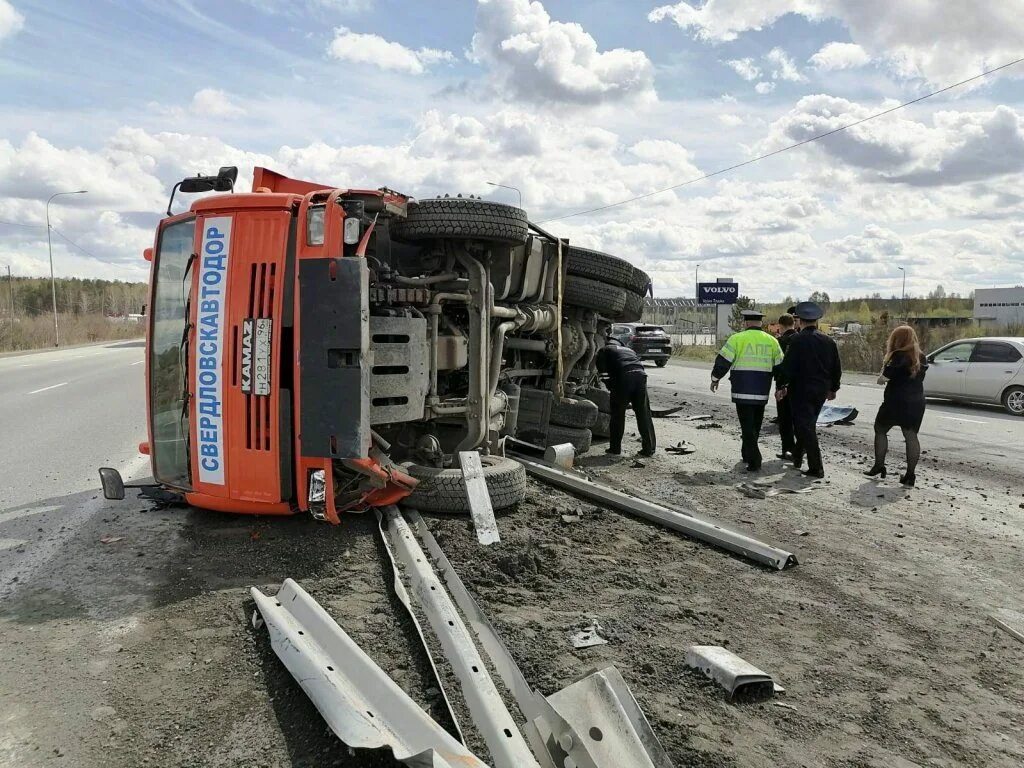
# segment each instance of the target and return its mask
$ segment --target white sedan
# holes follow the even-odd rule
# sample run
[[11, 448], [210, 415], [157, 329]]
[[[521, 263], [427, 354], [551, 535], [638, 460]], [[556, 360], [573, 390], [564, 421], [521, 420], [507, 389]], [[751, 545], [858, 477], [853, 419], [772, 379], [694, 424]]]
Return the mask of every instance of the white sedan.
[[924, 382], [925, 396], [956, 401], [1001, 404], [1011, 415], [1024, 416], [1024, 338], [1015, 337], [968, 338], [951, 343], [926, 356], [930, 364]]

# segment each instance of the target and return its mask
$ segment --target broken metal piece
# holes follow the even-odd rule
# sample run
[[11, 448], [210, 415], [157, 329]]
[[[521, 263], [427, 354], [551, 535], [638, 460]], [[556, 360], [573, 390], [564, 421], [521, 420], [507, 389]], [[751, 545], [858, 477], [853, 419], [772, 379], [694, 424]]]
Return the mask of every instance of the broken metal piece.
[[821, 486], [808, 486], [800, 488], [778, 487], [772, 487], [768, 484], [739, 483], [736, 487], [739, 491], [748, 497], [762, 499], [783, 494], [805, 494], [821, 488]]
[[655, 418], [664, 418], [672, 416], [682, 410], [684, 406], [677, 406], [665, 409], [651, 409], [651, 415]]
[[398, 508], [392, 505], [382, 509], [395, 552], [411, 582], [413, 592], [429, 621], [448, 661], [460, 682], [462, 693], [475, 723], [488, 746], [496, 768], [540, 768], [517, 725], [504, 703], [475, 645], [467, 627]]
[[286, 579], [277, 596], [269, 597], [253, 586], [249, 591], [267, 624], [273, 649], [312, 701], [332, 730], [348, 747], [369, 749], [390, 747], [396, 759], [415, 768], [486, 768], [485, 764], [451, 736], [410, 699], [406, 693], [347, 635], [316, 601], [291, 579]]
[[579, 649], [608, 644], [608, 640], [601, 636], [600, 632], [602, 628], [600, 624], [595, 620], [587, 627], [574, 633], [571, 639], [573, 647]]
[[480, 455], [477, 451], [461, 451], [458, 455], [469, 507], [479, 543], [487, 546], [501, 541], [489, 492], [484, 475]]
[[1003, 630], [1018, 640], [1024, 642], [1024, 614], [1010, 609], [1001, 608], [996, 610], [989, 616], [989, 620], [996, 626]]
[[714, 545], [759, 563], [781, 570], [798, 562], [793, 553], [777, 548], [716, 523], [651, 502], [637, 498], [595, 482], [576, 472], [563, 470], [516, 455], [512, 457], [522, 463], [529, 473], [558, 487], [608, 505], [625, 512], [662, 525], [694, 538]]
[[712, 419], [712, 415], [708, 414], [700, 414], [696, 415], [692, 415], [685, 418], [684, 420], [689, 421], [695, 421], [708, 420]]
[[858, 410], [853, 407], [844, 406], [824, 405], [818, 415], [816, 424], [821, 425], [850, 424], [856, 419], [859, 414]]
[[686, 653], [686, 662], [688, 666], [698, 669], [708, 677], [713, 679], [729, 692], [729, 699], [760, 700], [771, 698], [776, 690], [776, 686], [771, 676], [722, 646], [690, 646]]

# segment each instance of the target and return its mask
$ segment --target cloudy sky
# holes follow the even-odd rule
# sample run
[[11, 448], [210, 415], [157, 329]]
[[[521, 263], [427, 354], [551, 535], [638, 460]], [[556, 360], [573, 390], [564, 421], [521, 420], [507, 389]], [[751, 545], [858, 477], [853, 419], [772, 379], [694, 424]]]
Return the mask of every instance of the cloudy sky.
[[[236, 164], [247, 184], [255, 164], [335, 186], [388, 186], [419, 197], [457, 191], [515, 203], [515, 193], [487, 186], [488, 181], [519, 187], [532, 220], [544, 221], [662, 189], [802, 140], [1024, 56], [1024, 0], [692, 0], [432, 0], [0, 0], [0, 261], [22, 275], [48, 274], [43, 202], [53, 192], [86, 188], [89, 194], [57, 199], [51, 208], [57, 274], [145, 280], [142, 257], [174, 180]], [[652, 273], [658, 296], [692, 295], [694, 268], [701, 263], [701, 277], [735, 276], [743, 291], [763, 301], [825, 289], [835, 296], [899, 293], [899, 265], [908, 268], [908, 291], [925, 292], [940, 283], [949, 291], [1024, 282], [1024, 69], [1023, 65], [807, 146], [724, 175], [597, 213], [554, 220], [547, 226], [581, 244], [622, 255]]]

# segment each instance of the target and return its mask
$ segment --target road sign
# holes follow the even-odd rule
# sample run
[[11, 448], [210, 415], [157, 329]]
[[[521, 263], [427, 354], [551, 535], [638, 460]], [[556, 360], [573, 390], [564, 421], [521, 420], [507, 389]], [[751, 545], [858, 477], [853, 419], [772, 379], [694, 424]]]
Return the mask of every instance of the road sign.
[[738, 283], [734, 282], [717, 282], [713, 283], [698, 283], [698, 303], [701, 305], [731, 305], [736, 303], [738, 298]]

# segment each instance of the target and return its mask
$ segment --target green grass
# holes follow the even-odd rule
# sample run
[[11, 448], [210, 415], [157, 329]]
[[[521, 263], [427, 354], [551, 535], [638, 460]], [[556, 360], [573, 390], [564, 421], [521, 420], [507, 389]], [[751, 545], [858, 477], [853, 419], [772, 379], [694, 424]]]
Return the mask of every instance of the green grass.
[[705, 362], [713, 362], [719, 350], [714, 346], [700, 345], [677, 345], [673, 347], [673, 357], [685, 360]]

